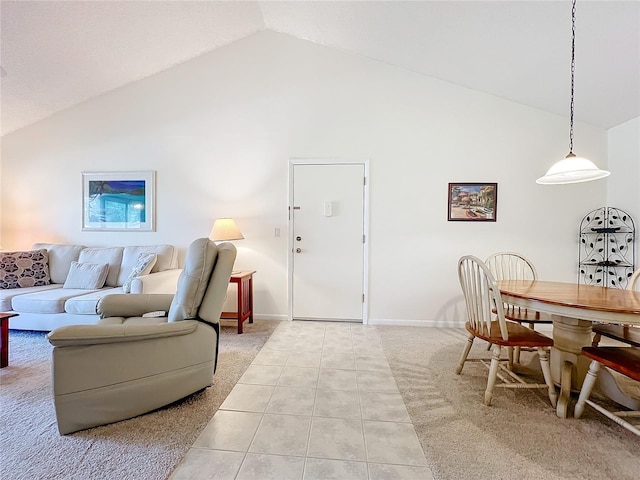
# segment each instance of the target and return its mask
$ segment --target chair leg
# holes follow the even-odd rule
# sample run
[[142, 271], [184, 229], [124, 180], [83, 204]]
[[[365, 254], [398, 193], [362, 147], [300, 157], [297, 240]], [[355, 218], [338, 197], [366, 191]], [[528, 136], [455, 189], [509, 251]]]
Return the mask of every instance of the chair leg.
[[592, 345], [593, 347], [597, 347], [601, 339], [601, 334], [599, 333], [595, 333], [593, 338], [592, 341]]
[[586, 401], [589, 397], [594, 386], [597, 378], [598, 373], [601, 367], [600, 363], [596, 361], [592, 361], [582, 386], [579, 396], [579, 398], [574, 410], [574, 417], [579, 418], [583, 414]]
[[507, 351], [507, 370], [512, 371], [513, 371], [514, 357], [514, 348], [512, 347], [506, 347]]
[[514, 347], [513, 360], [513, 362], [519, 364], [520, 362], [520, 354], [521, 350], [520, 347]]
[[474, 341], [474, 335], [470, 334], [467, 340], [466, 344], [455, 371], [456, 374], [460, 374], [463, 368], [465, 362], [472, 346]]
[[538, 348], [538, 354], [540, 359], [540, 363], [546, 385], [548, 386], [548, 392], [549, 398], [551, 403], [554, 408], [557, 406], [558, 395], [556, 391], [553, 383], [550, 369], [549, 356], [549, 350], [545, 348]]
[[491, 361], [488, 378], [484, 401], [485, 405], [490, 406], [491, 404], [493, 390], [496, 382], [500, 359], [501, 353], [501, 345], [494, 345], [492, 358]]

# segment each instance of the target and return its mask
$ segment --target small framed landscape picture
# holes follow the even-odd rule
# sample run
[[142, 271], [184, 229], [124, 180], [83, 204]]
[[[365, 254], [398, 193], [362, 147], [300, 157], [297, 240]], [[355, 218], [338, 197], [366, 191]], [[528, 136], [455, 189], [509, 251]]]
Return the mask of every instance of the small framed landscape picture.
[[496, 222], [497, 198], [497, 183], [448, 183], [448, 221], [487, 221]]
[[89, 231], [154, 231], [154, 197], [155, 171], [140, 171], [138, 172], [83, 172], [83, 217], [82, 230]]

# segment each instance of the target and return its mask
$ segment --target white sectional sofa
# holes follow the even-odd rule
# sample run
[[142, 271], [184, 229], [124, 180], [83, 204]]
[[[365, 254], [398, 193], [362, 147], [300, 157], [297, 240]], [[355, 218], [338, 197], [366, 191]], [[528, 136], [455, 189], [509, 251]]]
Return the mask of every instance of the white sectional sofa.
[[[124, 293], [123, 286], [126, 281], [131, 293], [175, 293], [178, 277], [181, 271], [178, 267], [177, 250], [174, 246], [168, 245], [109, 247], [87, 247], [79, 245], [69, 245], [36, 243], [31, 251], [46, 250], [45, 258], [38, 267], [42, 270], [42, 263], [46, 262], [45, 271], [48, 266], [48, 277], [35, 283], [45, 285], [27, 286], [19, 288], [0, 288], [0, 312], [16, 312], [18, 317], [13, 317], [10, 322], [10, 329], [49, 331], [65, 325], [98, 323], [99, 317], [96, 311], [97, 303], [103, 296], [115, 293]], [[75, 275], [85, 267], [100, 267], [102, 273], [106, 272], [103, 287], [93, 288], [101, 283], [102, 277], [92, 285], [73, 284], [66, 282], [70, 271]], [[136, 276], [132, 272], [136, 266], [141, 254], [155, 254], [155, 262], [149, 274]], [[25, 284], [34, 283], [32, 278], [26, 278]], [[0, 268], [10, 269], [7, 265], [0, 264]], [[81, 280], [88, 277], [80, 275]]]

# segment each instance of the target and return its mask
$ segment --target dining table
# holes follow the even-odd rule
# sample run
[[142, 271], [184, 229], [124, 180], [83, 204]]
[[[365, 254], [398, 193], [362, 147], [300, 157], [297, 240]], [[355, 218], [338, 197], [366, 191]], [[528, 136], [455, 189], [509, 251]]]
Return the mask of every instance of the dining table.
[[[592, 344], [592, 323], [636, 325], [640, 327], [640, 292], [627, 290], [575, 283], [535, 280], [503, 280], [497, 282], [503, 302], [514, 306], [547, 313], [552, 316], [554, 345], [551, 350], [551, 372], [555, 384], [561, 386], [556, 411], [557, 415], [562, 418], [568, 417], [571, 391], [579, 391], [591, 361], [581, 354], [582, 347]], [[600, 387], [606, 395], [615, 401], [633, 410], [640, 410], [640, 400], [628, 396], [620, 389], [611, 373], [603, 368], [599, 377]]]

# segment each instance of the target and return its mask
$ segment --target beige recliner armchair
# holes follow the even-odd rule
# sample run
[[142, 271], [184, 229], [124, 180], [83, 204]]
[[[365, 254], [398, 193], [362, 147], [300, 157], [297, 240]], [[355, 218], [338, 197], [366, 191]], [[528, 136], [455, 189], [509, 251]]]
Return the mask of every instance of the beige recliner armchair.
[[[65, 434], [130, 418], [157, 409], [211, 385], [217, 362], [219, 334], [219, 320], [236, 254], [236, 248], [230, 243], [215, 244], [206, 237], [195, 241], [189, 246], [175, 295], [149, 294], [115, 294], [104, 297], [97, 307], [102, 319], [95, 325], [77, 325], [61, 327], [48, 334], [48, 340], [54, 346], [52, 371], [54, 401], [59, 433]], [[142, 315], [156, 311], [166, 312], [163, 316], [146, 317]]]

